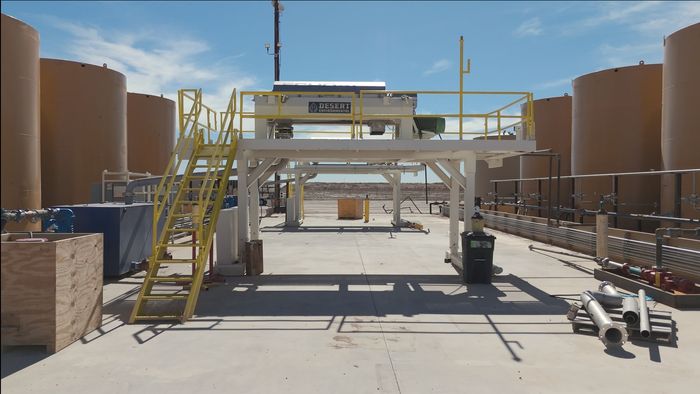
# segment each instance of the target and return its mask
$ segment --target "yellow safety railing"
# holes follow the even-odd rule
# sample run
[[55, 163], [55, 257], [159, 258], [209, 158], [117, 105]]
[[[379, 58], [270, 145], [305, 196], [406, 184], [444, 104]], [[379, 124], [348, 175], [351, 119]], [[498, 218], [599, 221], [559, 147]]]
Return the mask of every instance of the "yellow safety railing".
[[[351, 139], [356, 138], [356, 121], [357, 117], [354, 112], [357, 95], [353, 92], [320, 92], [298, 91], [240, 91], [240, 107], [239, 116], [241, 137], [243, 132], [249, 132], [252, 130], [244, 130], [244, 119], [293, 119], [322, 120], [333, 119], [346, 120], [351, 122], [349, 131], [346, 132], [333, 130], [325, 130], [301, 131], [301, 133], [308, 134], [344, 134], [349, 135]], [[339, 97], [346, 97], [350, 99], [351, 108], [351, 112], [347, 113], [318, 114], [304, 113], [284, 113], [283, 109], [286, 99], [291, 96], [316, 96]], [[255, 96], [268, 97], [273, 97], [276, 105], [276, 111], [268, 114], [259, 114], [254, 111], [245, 111], [243, 104], [246, 96], [255, 97]]]
[[[231, 143], [234, 136], [233, 119], [237, 110], [236, 105], [236, 90], [234, 89], [226, 111], [218, 113], [209, 107], [203, 104], [201, 89], [180, 89], [178, 93], [178, 103], [179, 137], [163, 176], [156, 189], [154, 198], [153, 245], [154, 250], [159, 240], [157, 228], [175, 188], [178, 183], [177, 178], [178, 174], [187, 172], [189, 166], [195, 164], [186, 153], [194, 151], [198, 145], [206, 143], [213, 143], [218, 146]], [[216, 134], [216, 139], [212, 140], [212, 134]], [[181, 193], [182, 188], [178, 188], [177, 193]], [[222, 129], [218, 130], [221, 124]], [[176, 193], [175, 198], [179, 198]]]
[[[467, 135], [482, 136], [486, 139], [502, 139], [504, 131], [517, 126], [523, 127], [525, 140], [534, 138], [533, 94], [529, 92], [471, 91], [464, 91], [464, 75], [471, 73], [471, 60], [466, 58], [466, 70], [464, 55], [464, 39], [460, 36], [460, 50], [459, 91], [419, 91], [361, 90], [357, 93], [353, 92], [270, 91], [242, 91], [239, 98], [240, 106], [239, 112], [240, 130], [239, 138], [245, 133], [253, 133], [255, 130], [245, 130], [243, 119], [292, 120], [298, 124], [315, 121], [322, 121], [331, 119], [349, 123], [349, 130], [294, 130], [295, 133], [307, 135], [337, 135], [357, 139], [364, 139], [363, 127], [367, 121], [375, 119], [389, 121], [424, 117], [428, 118], [439, 117], [456, 120], [457, 130], [445, 130], [442, 135], [457, 135], [461, 141]], [[460, 105], [457, 113], [406, 114], [390, 114], [370, 113], [365, 106], [364, 98], [371, 95], [389, 97], [399, 95], [408, 95], [415, 96], [417, 100], [420, 95], [441, 96], [456, 96]], [[294, 96], [301, 97], [305, 96], [349, 98], [351, 106], [349, 113], [309, 113], [303, 110], [291, 111], [285, 103], [288, 98]], [[491, 98], [495, 96], [512, 97], [511, 101], [496, 109], [485, 113], [463, 113], [465, 96], [480, 98]], [[245, 97], [273, 98], [276, 110], [269, 113], [257, 113], [244, 108]], [[481, 127], [477, 130], [465, 130], [465, 122], [479, 120]], [[525, 110], [521, 111], [520, 105], [525, 105]]]
[[[427, 118], [440, 117], [448, 119], [453, 118], [457, 120], [458, 130], [446, 130], [440, 134], [447, 135], [459, 135], [460, 140], [465, 135], [484, 136], [484, 138], [494, 138], [501, 140], [504, 131], [518, 125], [526, 125], [532, 123], [531, 111], [519, 115], [507, 114], [511, 112], [520, 112], [520, 104], [527, 103], [529, 109], [532, 101], [532, 94], [528, 92], [469, 91], [397, 91], [361, 90], [359, 100], [359, 118], [358, 123], [362, 124], [368, 120], [376, 119]], [[377, 94], [389, 96], [414, 95], [418, 97], [422, 95], [428, 95], [459, 96], [461, 103], [464, 96], [518, 96], [515, 100], [487, 113], [442, 113], [420, 114], [380, 114], [376, 113], [366, 114], [364, 108], [364, 95], [377, 95]], [[463, 126], [464, 122], [470, 119], [479, 119], [483, 121], [483, 129], [478, 131], [464, 131]], [[489, 119], [496, 119], [496, 127], [489, 126]], [[503, 125], [503, 120], [512, 120], [511, 122]], [[535, 129], [532, 127], [527, 127], [528, 131]], [[360, 138], [364, 137], [360, 128]]]
[[[446, 129], [441, 135], [458, 135], [460, 140], [468, 135], [501, 140], [505, 131], [521, 124], [526, 129], [526, 138], [530, 138], [534, 132], [532, 110], [533, 95], [529, 92], [471, 91], [427, 91], [385, 90], [362, 90], [357, 94], [350, 92], [290, 92], [248, 91], [240, 92], [240, 100], [242, 104], [247, 97], [275, 97], [276, 111], [269, 113], [258, 113], [240, 108], [239, 115], [241, 139], [244, 133], [251, 133], [255, 130], [245, 130], [244, 119], [294, 120], [296, 124], [306, 121], [321, 121], [331, 119], [349, 123], [349, 130], [295, 130], [295, 133], [314, 135], [332, 135], [345, 136], [351, 139], [364, 139], [363, 126], [370, 120], [393, 120], [440, 117], [455, 120], [458, 128], [454, 130]], [[423, 95], [438, 96], [458, 96], [463, 104], [463, 96], [482, 98], [496, 96], [511, 97], [510, 101], [498, 108], [484, 113], [466, 113], [460, 112], [450, 113], [410, 114], [384, 113], [370, 112], [366, 109], [365, 97], [376, 97], [377, 95], [387, 97], [409, 95], [418, 98]], [[320, 114], [285, 111], [284, 101], [290, 96], [314, 96], [349, 97], [352, 110], [348, 113]], [[477, 118], [481, 123], [481, 129], [464, 130], [464, 123]], [[526, 104], [527, 111], [521, 111], [521, 104]]]

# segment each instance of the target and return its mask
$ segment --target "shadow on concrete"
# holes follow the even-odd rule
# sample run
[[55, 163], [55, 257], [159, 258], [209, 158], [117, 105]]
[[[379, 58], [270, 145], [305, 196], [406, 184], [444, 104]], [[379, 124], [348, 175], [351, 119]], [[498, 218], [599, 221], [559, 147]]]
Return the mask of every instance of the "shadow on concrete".
[[[126, 302], [127, 298], [134, 296], [138, 293], [139, 288], [137, 287], [112, 299], [105, 301], [102, 309], [103, 317], [101, 326], [77, 340], [84, 344], [88, 344], [125, 325], [134, 302], [132, 301]], [[2, 378], [3, 378], [43, 360], [52, 354], [46, 353], [46, 346], [9, 346], [3, 347], [1, 356], [2, 372]]]
[[609, 347], [604, 349], [604, 352], [609, 355], [613, 357], [624, 359], [634, 359], [636, 356], [632, 353], [625, 350], [621, 347]]
[[396, 315], [411, 316], [430, 314], [466, 315], [472, 314], [519, 315], [565, 315], [570, 304], [552, 296], [514, 275], [495, 276], [492, 285], [465, 285], [457, 275], [269, 275], [229, 278], [228, 285], [215, 287], [200, 296], [197, 312], [199, 316], [376, 316]]
[[36, 363], [41, 361], [50, 356], [50, 354], [46, 353], [46, 346], [13, 346], [11, 347], [3, 347], [1, 357], [1, 377], [2, 379]]
[[568, 267], [589, 275], [593, 276], [593, 270], [575, 263], [574, 261], [565, 259], [560, 256], [553, 256], [550, 254], [546, 253], [536, 250], [532, 250], [530, 251], [550, 258], [551, 258], [560, 262], [564, 265]]
[[360, 233], [398, 233], [402, 232], [407, 233], [422, 233], [427, 234], [426, 231], [405, 227], [383, 226], [363, 226], [303, 226], [295, 227], [273, 226], [262, 227], [259, 232], [276, 233]]
[[[170, 325], [149, 325], [134, 335], [137, 343], [144, 343], [166, 331], [214, 330], [218, 331], [313, 330], [325, 331], [335, 329], [338, 333], [427, 334], [493, 334], [497, 336], [513, 360], [521, 362], [516, 349], [524, 349], [519, 342], [507, 339], [507, 335], [572, 335], [568, 321], [552, 321], [544, 316], [558, 315], [563, 317], [569, 307], [568, 303], [552, 296], [514, 275], [497, 276], [491, 285], [465, 285], [457, 275], [344, 275], [268, 275], [230, 278], [227, 284], [214, 287], [200, 295], [196, 317], [186, 324]], [[519, 317], [510, 319], [497, 318], [498, 315]], [[437, 315], [434, 320], [428, 315]]]
[[[634, 339], [630, 341], [636, 346], [648, 348], [649, 352], [649, 357], [650, 361], [657, 363], [661, 363], [660, 347], [659, 343], [646, 341], [647, 340], [640, 340]], [[677, 347], [677, 345], [673, 344], [672, 347]]]

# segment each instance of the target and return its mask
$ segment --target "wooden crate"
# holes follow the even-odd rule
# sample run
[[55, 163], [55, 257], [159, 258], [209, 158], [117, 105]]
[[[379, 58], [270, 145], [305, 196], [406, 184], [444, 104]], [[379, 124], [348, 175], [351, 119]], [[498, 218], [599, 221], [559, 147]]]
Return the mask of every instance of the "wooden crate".
[[259, 275], [263, 273], [263, 240], [252, 240], [245, 243], [246, 265], [246, 275], [250, 276]]
[[1, 299], [2, 345], [44, 345], [49, 353], [57, 352], [101, 325], [102, 317], [103, 249], [103, 234], [74, 234], [34, 233], [34, 238], [46, 238], [48, 242], [36, 243], [19, 242], [15, 240], [28, 237], [26, 233], [2, 234], [1, 261]]
[[338, 199], [338, 219], [361, 219], [363, 216], [363, 199]]

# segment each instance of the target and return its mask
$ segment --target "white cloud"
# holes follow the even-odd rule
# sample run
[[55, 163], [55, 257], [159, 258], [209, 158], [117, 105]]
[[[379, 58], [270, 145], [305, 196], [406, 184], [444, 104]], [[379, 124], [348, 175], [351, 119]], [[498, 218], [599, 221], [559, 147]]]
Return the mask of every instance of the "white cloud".
[[543, 30], [540, 19], [538, 17], [534, 17], [525, 21], [515, 30], [513, 34], [520, 37], [531, 36], [536, 36], [542, 34]]
[[548, 89], [566, 86], [571, 86], [571, 83], [574, 78], [573, 76], [569, 77], [558, 79], [542, 82], [534, 85], [535, 89]]
[[667, 36], [677, 30], [700, 21], [700, 2], [628, 2], [609, 2], [586, 5], [587, 9], [593, 8], [593, 12], [583, 19], [569, 23], [560, 30], [564, 35], [587, 34], [598, 29], [615, 27], [625, 36], [633, 34], [637, 39], [620, 41], [615, 38], [617, 34], [612, 34], [602, 43], [598, 47], [598, 55], [601, 60], [600, 68], [638, 64], [641, 59], [648, 63], [659, 62], [663, 61], [663, 37]]
[[[54, 18], [52, 22], [57, 27], [70, 34], [70, 38], [64, 50], [78, 61], [100, 65], [106, 63], [108, 67], [127, 75], [127, 91], [151, 94], [161, 94], [172, 99], [176, 99], [176, 90], [182, 88], [204, 88], [205, 102], [216, 110], [224, 110], [229, 100], [232, 88], [248, 89], [254, 86], [257, 82], [255, 77], [239, 71], [230, 62], [236, 57], [211, 60], [211, 50], [206, 41], [154, 31], [106, 31], [99, 28]], [[202, 59], [206, 54], [207, 60]]]
[[445, 71], [450, 68], [452, 63], [449, 60], [445, 59], [440, 59], [436, 61], [435, 61], [429, 69], [425, 70], [423, 74], [425, 75], [429, 75], [442, 72]]
[[662, 42], [654, 43], [627, 44], [619, 45], [612, 45], [606, 43], [600, 46], [601, 58], [605, 61], [607, 66], [621, 66], [636, 65], [642, 60], [648, 63], [658, 62], [662, 62]]
[[591, 16], [572, 23], [568, 23], [561, 31], [566, 34], [582, 34], [600, 26], [612, 24], [622, 26], [639, 33], [652, 36], [661, 37], [669, 34], [683, 27], [696, 23], [700, 20], [700, 2], [663, 2], [655, 1], [633, 2], [621, 1], [623, 2], [612, 2], [594, 3], [596, 8]]

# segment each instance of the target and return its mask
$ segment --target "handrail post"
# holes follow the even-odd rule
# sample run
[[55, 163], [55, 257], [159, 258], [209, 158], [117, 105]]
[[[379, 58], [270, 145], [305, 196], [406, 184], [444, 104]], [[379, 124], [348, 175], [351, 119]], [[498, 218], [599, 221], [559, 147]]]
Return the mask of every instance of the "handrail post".
[[498, 141], [501, 141], [501, 110], [497, 111], [497, 119], [498, 137]]
[[460, 55], [459, 78], [459, 139], [462, 140], [463, 138], [463, 79], [464, 71], [463, 64], [464, 60], [463, 55], [463, 51], [464, 41], [463, 36], [460, 36]]
[[243, 116], [244, 104], [243, 97], [244, 95], [242, 90], [240, 93], [240, 98], [239, 119], [240, 124], [239, 133], [239, 138], [243, 138]]
[[488, 119], [489, 121], [490, 114], [486, 114], [485, 118], [484, 127], [484, 134], [485, 140], [488, 140]]
[[356, 139], [355, 122], [355, 112], [356, 104], [355, 100], [356, 96], [355, 94], [352, 95], [351, 106], [351, 120], [352, 122], [350, 134], [351, 134], [351, 139]]

